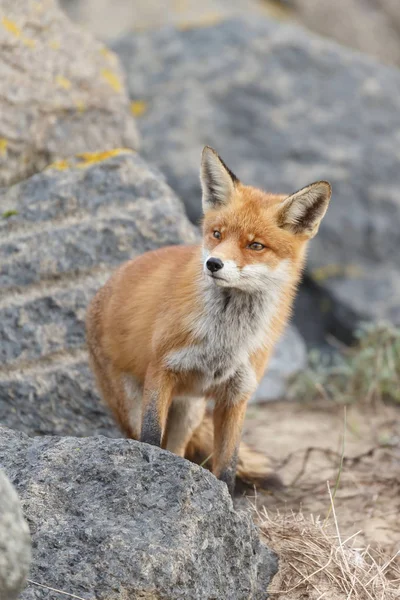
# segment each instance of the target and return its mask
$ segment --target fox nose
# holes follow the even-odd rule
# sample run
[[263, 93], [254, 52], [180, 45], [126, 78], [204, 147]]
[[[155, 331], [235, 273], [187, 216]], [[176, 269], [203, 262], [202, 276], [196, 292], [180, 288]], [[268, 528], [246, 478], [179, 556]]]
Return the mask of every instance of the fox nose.
[[207, 260], [206, 265], [209, 271], [213, 272], [212, 273], [217, 271], [223, 268], [224, 265], [221, 259], [213, 257], [212, 257]]

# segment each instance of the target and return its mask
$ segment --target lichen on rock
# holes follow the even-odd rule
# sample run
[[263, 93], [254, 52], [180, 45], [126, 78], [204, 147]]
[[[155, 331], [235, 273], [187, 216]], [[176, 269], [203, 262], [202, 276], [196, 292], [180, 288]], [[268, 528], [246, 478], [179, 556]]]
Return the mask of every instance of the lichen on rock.
[[39, 171], [49, 164], [78, 153], [96, 152], [105, 147], [123, 147], [138, 149], [139, 139], [124, 85], [124, 79], [117, 57], [101, 43], [69, 21], [54, 0], [38, 3], [27, 0], [2, 0], [0, 4], [0, 79], [3, 92], [0, 99], [0, 186], [13, 183]]

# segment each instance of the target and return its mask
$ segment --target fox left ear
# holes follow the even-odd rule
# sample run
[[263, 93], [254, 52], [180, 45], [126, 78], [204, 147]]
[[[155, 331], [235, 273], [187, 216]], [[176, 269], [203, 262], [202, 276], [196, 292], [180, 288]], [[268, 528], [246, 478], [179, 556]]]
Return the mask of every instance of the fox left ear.
[[331, 196], [331, 187], [329, 183], [325, 181], [319, 181], [304, 188], [283, 200], [278, 216], [278, 222], [279, 226], [290, 231], [295, 234], [301, 234], [306, 235], [311, 238], [315, 236], [318, 230], [321, 221], [325, 214], [328, 207]]
[[227, 204], [231, 198], [234, 192], [235, 184], [239, 182], [238, 178], [232, 173], [219, 156], [215, 150], [208, 146], [203, 149], [202, 155], [200, 176], [202, 191], [203, 210], [206, 211], [211, 208], [217, 208]]

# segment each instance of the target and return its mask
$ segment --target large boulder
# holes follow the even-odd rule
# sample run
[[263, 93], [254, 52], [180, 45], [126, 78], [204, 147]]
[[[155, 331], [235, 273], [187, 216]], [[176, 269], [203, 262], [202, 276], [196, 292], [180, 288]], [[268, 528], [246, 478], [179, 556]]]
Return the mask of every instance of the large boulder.
[[[0, 462], [17, 488], [32, 532], [33, 549], [32, 580], [82, 598], [104, 600], [118, 600], [140, 598], [151, 600], [206, 600], [228, 598], [232, 600], [266, 600], [268, 583], [277, 570], [276, 556], [260, 540], [249, 513], [235, 511], [225, 485], [204, 469], [157, 448], [130, 440], [111, 440], [103, 437], [87, 438], [29, 437], [0, 427]], [[30, 585], [21, 596], [21, 600], [58, 600], [58, 593]]]
[[333, 200], [318, 235], [310, 246], [308, 273], [324, 294], [320, 304], [330, 315], [329, 327], [344, 338], [351, 333], [359, 320], [385, 318], [400, 324], [400, 266], [398, 249], [400, 244], [400, 205], [398, 192], [400, 185], [398, 138], [400, 134], [400, 73], [296, 28], [260, 19], [234, 19], [210, 26], [182, 31], [171, 29], [125, 36], [113, 45], [126, 69], [130, 96], [141, 100], [146, 109], [138, 121], [144, 140], [143, 152], [162, 169], [171, 185], [185, 201], [189, 215], [195, 222], [199, 215], [198, 157], [204, 143], [214, 146], [234, 172], [245, 182], [275, 191], [290, 192], [317, 179], [328, 179], [333, 184]]
[[[87, 360], [84, 323], [87, 306], [91, 298], [117, 265], [145, 251], [171, 244], [196, 242], [199, 238], [198, 230], [187, 220], [183, 206], [158, 171], [150, 167], [134, 152], [114, 151], [83, 156], [56, 163], [40, 173], [0, 194], [0, 203], [8, 217], [0, 220], [0, 284], [2, 291], [0, 306], [0, 423], [27, 433], [83, 436], [101, 434], [113, 437], [120, 435], [112, 419], [101, 403]], [[284, 358], [275, 374], [279, 389], [274, 385], [265, 400], [281, 392], [288, 370], [301, 369], [303, 365], [293, 361], [293, 348], [289, 348], [284, 338], [280, 356]], [[301, 351], [303, 344], [297, 333], [291, 333]]]
[[145, 251], [169, 244], [194, 242], [199, 234], [186, 218], [182, 204], [166, 184], [162, 175], [144, 162], [136, 153], [116, 150], [79, 157], [58, 163], [0, 194], [0, 204], [9, 216], [0, 220], [0, 284], [2, 291], [0, 306], [0, 422], [14, 428], [33, 434], [88, 435], [96, 433], [118, 436], [118, 431], [99, 399], [87, 361], [84, 323], [87, 306], [92, 296], [120, 263]]
[[0, 467], [0, 596], [1, 600], [16, 600], [24, 584], [29, 569], [31, 558], [31, 547], [29, 529], [23, 515], [17, 493]]
[[0, 0], [0, 186], [12, 183], [40, 170], [57, 158], [63, 158], [75, 153], [92, 152], [104, 147], [117, 147], [138, 148], [138, 137], [125, 90], [123, 76], [115, 55], [67, 19], [54, 0]]

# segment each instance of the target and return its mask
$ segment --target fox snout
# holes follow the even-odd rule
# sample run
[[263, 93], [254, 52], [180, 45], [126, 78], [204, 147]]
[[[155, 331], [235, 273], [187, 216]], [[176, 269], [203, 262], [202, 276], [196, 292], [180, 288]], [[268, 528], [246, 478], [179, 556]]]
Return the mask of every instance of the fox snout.
[[208, 270], [212, 273], [213, 273], [220, 270], [224, 267], [224, 265], [223, 261], [219, 258], [214, 257], [210, 257], [206, 262], [206, 266]]
[[234, 260], [229, 259], [226, 257], [220, 257], [211, 255], [207, 257], [206, 256], [203, 264], [204, 266], [204, 273], [208, 275], [207, 280], [213, 280], [214, 285], [225, 287], [235, 287], [237, 284], [240, 277], [240, 270]]

